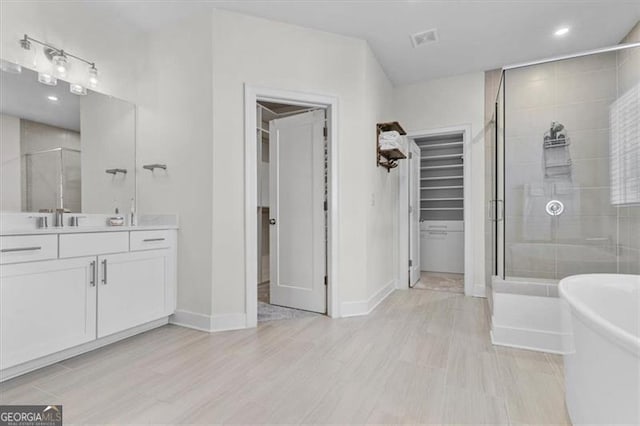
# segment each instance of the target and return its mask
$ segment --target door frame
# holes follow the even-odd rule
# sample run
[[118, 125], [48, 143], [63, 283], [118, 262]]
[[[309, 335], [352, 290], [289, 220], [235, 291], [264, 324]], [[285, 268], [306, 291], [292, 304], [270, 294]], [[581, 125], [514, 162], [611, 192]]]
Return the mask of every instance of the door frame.
[[257, 168], [256, 102], [263, 101], [303, 106], [325, 108], [327, 112], [328, 163], [327, 214], [328, 237], [327, 246], [327, 316], [332, 317], [339, 317], [338, 290], [338, 270], [339, 257], [338, 252], [339, 228], [338, 155], [338, 100], [336, 96], [269, 88], [245, 84], [244, 89], [245, 147], [245, 184], [245, 299], [246, 327], [257, 327], [257, 286], [258, 280], [257, 225], [256, 216], [258, 207]]
[[[464, 182], [463, 199], [464, 217], [463, 215], [464, 229], [464, 291], [466, 296], [474, 296], [473, 270], [475, 260], [473, 256], [473, 228], [471, 211], [472, 207], [471, 176], [471, 165], [470, 161], [471, 145], [471, 125], [466, 125], [453, 126], [408, 132], [406, 136], [408, 140], [437, 135], [445, 135], [459, 133], [463, 133], [463, 176]], [[399, 167], [400, 179], [399, 236], [399, 248], [405, 247], [404, 251], [400, 248], [400, 283], [398, 289], [409, 289], [409, 272], [408, 268], [409, 254], [408, 246], [409, 242], [409, 215], [408, 211], [409, 191], [409, 166]]]

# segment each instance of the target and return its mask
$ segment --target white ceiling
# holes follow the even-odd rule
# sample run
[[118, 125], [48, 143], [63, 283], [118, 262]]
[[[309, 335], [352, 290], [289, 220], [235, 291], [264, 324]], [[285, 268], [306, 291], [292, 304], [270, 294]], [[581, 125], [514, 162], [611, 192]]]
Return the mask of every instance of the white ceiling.
[[[403, 84], [463, 73], [492, 69], [515, 63], [613, 45], [619, 42], [640, 18], [640, 0], [478, 0], [444, 1], [396, 0], [342, 1], [338, 0], [204, 1], [191, 0], [176, 2], [139, 1], [125, 2], [95, 2], [96, 7], [109, 8], [125, 21], [147, 31], [211, 7], [220, 8], [367, 40], [384, 69], [395, 84]], [[410, 34], [437, 27], [439, 34], [439, 42], [414, 49], [410, 41]], [[561, 26], [571, 27], [570, 33], [562, 38], [554, 37], [553, 32]]]

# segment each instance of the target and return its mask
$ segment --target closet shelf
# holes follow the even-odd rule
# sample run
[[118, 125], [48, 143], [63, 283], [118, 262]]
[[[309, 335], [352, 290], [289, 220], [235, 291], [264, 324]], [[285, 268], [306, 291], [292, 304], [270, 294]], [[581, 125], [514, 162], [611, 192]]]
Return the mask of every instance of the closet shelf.
[[459, 179], [463, 179], [463, 176], [440, 176], [436, 177], [431, 177], [421, 178], [421, 180], [425, 181], [438, 180], [442, 180]]
[[435, 201], [462, 201], [465, 199], [461, 198], [421, 198], [420, 201], [428, 201], [426, 202]]
[[421, 190], [432, 190], [451, 189], [462, 189], [465, 187], [463, 186], [436, 186], [432, 187], [421, 187]]
[[439, 148], [445, 148], [457, 146], [462, 146], [464, 142], [452, 142], [450, 143], [442, 143], [427, 145], [420, 146], [420, 149], [423, 150]]
[[460, 211], [464, 209], [462, 208], [422, 208], [419, 210], [426, 211]]
[[432, 170], [439, 169], [458, 168], [462, 168], [463, 166], [463, 164], [453, 164], [451, 165], [429, 166], [427, 166], [421, 167], [421, 170]]
[[434, 155], [432, 156], [423, 156], [422, 155], [421, 160], [436, 160], [445, 159], [462, 158], [463, 154], [462, 153], [458, 153], [459, 154]]

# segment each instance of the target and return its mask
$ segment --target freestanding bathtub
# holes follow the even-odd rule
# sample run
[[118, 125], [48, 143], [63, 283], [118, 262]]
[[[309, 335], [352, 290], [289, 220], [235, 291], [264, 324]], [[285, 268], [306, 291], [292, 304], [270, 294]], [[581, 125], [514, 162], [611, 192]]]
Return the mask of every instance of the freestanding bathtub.
[[573, 424], [640, 424], [640, 275], [590, 274], [573, 276], [561, 280], [559, 286], [560, 295], [569, 305], [575, 352], [564, 355], [566, 403]]

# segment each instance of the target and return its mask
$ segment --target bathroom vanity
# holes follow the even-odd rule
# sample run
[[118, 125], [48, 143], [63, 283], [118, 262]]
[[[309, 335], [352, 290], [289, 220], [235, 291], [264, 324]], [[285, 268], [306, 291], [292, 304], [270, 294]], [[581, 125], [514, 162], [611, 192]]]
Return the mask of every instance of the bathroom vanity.
[[177, 221], [176, 223], [127, 227], [89, 226], [24, 230], [3, 230], [0, 239], [0, 365], [2, 381], [167, 323], [176, 306], [176, 267]]

